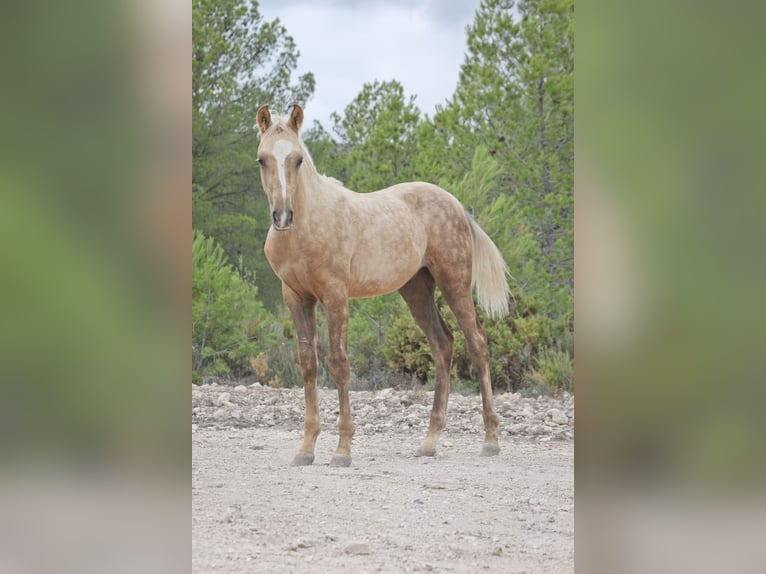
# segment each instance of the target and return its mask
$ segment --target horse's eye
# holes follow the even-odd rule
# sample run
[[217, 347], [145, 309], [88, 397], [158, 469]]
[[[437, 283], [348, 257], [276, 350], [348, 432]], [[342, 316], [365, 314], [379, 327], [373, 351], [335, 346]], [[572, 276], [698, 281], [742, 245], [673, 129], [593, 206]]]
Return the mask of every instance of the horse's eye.
[[263, 159], [264, 158], [259, 157], [258, 159], [258, 163], [262, 166], [266, 165]]
[[301, 157], [300, 156], [297, 160], [297, 167], [299, 167], [301, 166], [303, 162], [303, 158]]

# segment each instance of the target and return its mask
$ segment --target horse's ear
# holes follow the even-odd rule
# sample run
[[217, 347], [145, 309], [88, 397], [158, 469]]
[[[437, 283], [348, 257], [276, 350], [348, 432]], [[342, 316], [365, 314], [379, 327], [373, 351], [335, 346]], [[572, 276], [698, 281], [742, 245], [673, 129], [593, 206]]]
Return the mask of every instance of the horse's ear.
[[297, 134], [298, 134], [304, 118], [303, 111], [300, 105], [294, 102], [292, 111], [288, 123], [291, 129]]
[[257, 112], [256, 118], [258, 127], [261, 134], [268, 130], [272, 123], [271, 116], [268, 106], [268, 103], [260, 107]]

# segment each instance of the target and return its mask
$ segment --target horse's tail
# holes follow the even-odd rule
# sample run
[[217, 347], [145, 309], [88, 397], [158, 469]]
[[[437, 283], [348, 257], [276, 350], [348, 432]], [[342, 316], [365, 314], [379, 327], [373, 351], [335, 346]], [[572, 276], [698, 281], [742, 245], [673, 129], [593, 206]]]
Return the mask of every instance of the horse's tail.
[[508, 268], [498, 248], [470, 215], [466, 213], [473, 239], [472, 278], [472, 287], [475, 288], [479, 305], [487, 312], [490, 317], [503, 317], [508, 313], [509, 305], [509, 288], [507, 280]]

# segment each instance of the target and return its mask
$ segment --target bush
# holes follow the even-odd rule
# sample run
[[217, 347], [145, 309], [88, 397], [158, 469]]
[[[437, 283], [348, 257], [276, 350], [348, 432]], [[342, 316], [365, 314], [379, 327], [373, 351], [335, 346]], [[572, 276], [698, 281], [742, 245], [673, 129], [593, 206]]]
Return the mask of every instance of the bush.
[[380, 350], [385, 346], [387, 334], [391, 329], [392, 320], [407, 313], [403, 300], [397, 293], [384, 296], [350, 301], [350, 313], [348, 331], [348, 352], [352, 378], [358, 387], [369, 388], [377, 388], [387, 377], [386, 354]]
[[551, 350], [543, 350], [540, 354], [537, 361], [539, 371], [546, 385], [555, 391], [560, 391], [565, 390], [571, 392], [574, 390], [574, 369], [573, 362], [568, 352], [555, 349]]
[[[494, 389], [535, 395], [550, 394], [564, 390], [573, 391], [574, 381], [573, 357], [574, 347], [571, 317], [567, 315], [558, 320], [537, 313], [537, 303], [533, 299], [517, 295], [512, 314], [500, 320], [490, 319], [480, 310], [480, 320], [488, 336], [490, 355], [490, 375]], [[414, 375], [422, 381], [434, 376], [434, 367], [429, 346], [424, 335], [405, 309], [393, 317], [385, 333], [384, 343], [380, 350], [389, 368], [396, 372]], [[452, 386], [467, 390], [474, 388], [478, 390], [478, 385], [469, 383], [476, 378], [463, 336], [452, 313], [437, 291], [437, 300], [441, 313], [454, 334], [454, 351], [452, 367]]]
[[222, 249], [212, 238], [207, 238], [196, 230], [193, 234], [192, 253], [192, 368], [194, 382], [199, 382], [204, 375], [231, 376], [241, 376], [251, 371], [249, 358], [268, 348], [273, 339], [269, 329], [271, 321], [270, 316], [256, 299], [257, 288], [247, 281], [227, 262]]
[[429, 345], [423, 332], [416, 324], [408, 311], [404, 310], [394, 317], [385, 334], [385, 338], [381, 351], [382, 355], [386, 361], [389, 368], [397, 372], [412, 374], [422, 381], [426, 381], [428, 377], [436, 373]]

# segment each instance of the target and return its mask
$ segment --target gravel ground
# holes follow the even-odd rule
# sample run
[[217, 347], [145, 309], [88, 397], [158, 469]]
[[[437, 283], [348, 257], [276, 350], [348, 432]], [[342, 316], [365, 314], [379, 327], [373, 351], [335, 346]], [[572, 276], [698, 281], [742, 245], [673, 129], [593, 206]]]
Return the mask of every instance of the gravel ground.
[[574, 567], [573, 396], [528, 398], [512, 393], [495, 395], [500, 424], [500, 456], [489, 458], [478, 457], [484, 433], [479, 396], [450, 395], [447, 425], [434, 458], [412, 456], [426, 432], [433, 393], [422, 391], [350, 391], [356, 428], [350, 469], [328, 467], [337, 442], [337, 392], [320, 388], [321, 429], [314, 466], [289, 466], [302, 437], [303, 389], [274, 389], [255, 384], [248, 386], [201, 385], [192, 388], [193, 506], [193, 573], [300, 572], [546, 572], [572, 572]]

